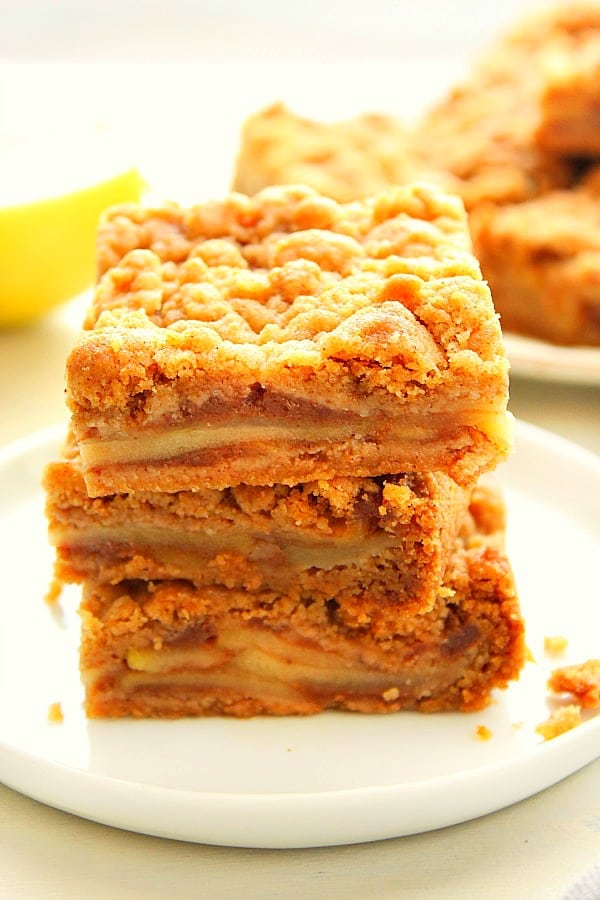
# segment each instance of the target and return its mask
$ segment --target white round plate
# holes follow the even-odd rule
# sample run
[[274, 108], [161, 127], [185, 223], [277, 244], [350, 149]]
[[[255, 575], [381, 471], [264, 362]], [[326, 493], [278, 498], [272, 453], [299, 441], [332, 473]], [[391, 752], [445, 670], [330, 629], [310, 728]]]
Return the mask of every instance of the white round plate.
[[511, 374], [543, 381], [558, 382], [583, 385], [600, 385], [600, 347], [564, 347], [510, 333], [504, 331], [504, 342], [511, 365]]
[[[50, 577], [52, 554], [46, 543], [40, 472], [59, 444], [60, 432], [43, 433], [6, 450], [0, 460], [0, 541], [3, 551], [2, 627], [0, 631], [0, 777], [7, 785], [47, 804], [113, 826], [174, 839], [233, 846], [284, 848], [362, 842], [420, 832], [464, 821], [509, 805], [551, 785], [596, 758], [600, 747], [600, 717], [588, 714], [583, 725], [545, 744], [534, 729], [550, 712], [545, 683], [550, 667], [599, 655], [600, 615], [597, 570], [600, 548], [600, 461], [571, 444], [519, 423], [517, 452], [500, 473], [509, 505], [509, 549], [519, 583], [530, 648], [536, 661], [527, 664], [519, 682], [498, 696], [486, 711], [470, 714], [362, 716], [358, 714], [330, 713], [307, 718], [206, 719], [170, 721], [85, 721], [77, 658], [77, 590], [68, 589], [55, 611], [43, 601]], [[543, 636], [559, 634], [569, 638], [568, 650], [561, 660], [544, 658]], [[61, 724], [48, 722], [48, 707], [60, 701], [65, 717]], [[475, 735], [478, 725], [487, 725], [493, 736], [485, 741]]]

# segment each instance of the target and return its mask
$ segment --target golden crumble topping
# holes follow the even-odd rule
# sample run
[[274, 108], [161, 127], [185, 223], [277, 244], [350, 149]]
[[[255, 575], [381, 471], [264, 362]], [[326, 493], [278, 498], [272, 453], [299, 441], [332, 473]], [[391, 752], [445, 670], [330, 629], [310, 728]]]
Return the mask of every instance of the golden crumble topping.
[[[85, 325], [96, 329], [114, 325], [182, 329], [217, 340], [260, 345], [309, 340], [330, 332], [362, 308], [411, 292], [412, 284], [403, 285], [403, 279], [419, 279], [468, 277], [480, 281], [480, 271], [471, 253], [465, 218], [460, 202], [424, 185], [394, 190], [363, 203], [339, 204], [303, 187], [268, 188], [252, 199], [235, 193], [222, 202], [208, 203], [185, 210], [175, 206], [145, 210], [130, 206], [111, 211], [99, 233], [99, 269], [105, 272]], [[389, 297], [382, 293], [382, 286], [388, 285]]]

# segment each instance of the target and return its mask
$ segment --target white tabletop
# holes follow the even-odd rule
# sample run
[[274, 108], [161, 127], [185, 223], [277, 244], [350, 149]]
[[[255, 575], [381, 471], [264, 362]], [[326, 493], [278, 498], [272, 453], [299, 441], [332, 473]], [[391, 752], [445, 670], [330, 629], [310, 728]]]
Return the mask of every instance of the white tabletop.
[[[277, 851], [222, 848], [180, 843], [119, 831], [45, 807], [0, 785], [0, 897], [24, 900], [127, 898], [199, 897], [222, 898], [366, 897], [495, 900], [520, 897], [558, 900], [575, 880], [600, 858], [600, 760], [526, 801], [485, 817], [436, 832], [350, 847]], [[240, 116], [265, 101], [285, 96], [310, 113], [312, 100], [318, 109], [335, 107], [328, 64], [318, 61], [330, 87], [323, 92], [307, 92], [303, 67], [296, 63], [285, 66], [276, 90], [270, 65], [227, 67], [215, 62], [208, 79], [213, 91], [199, 99], [199, 87], [207, 84], [207, 67], [89, 68], [85, 77], [68, 65], [49, 72], [39, 65], [0, 71], [0, 105], [10, 130], [19, 131], [27, 117], [22, 111], [35, 102], [39, 119], [72, 115], [74, 105], [81, 113], [89, 96], [125, 128], [127, 102], [116, 102], [123, 84], [151, 85], [140, 99], [138, 125], [165, 92], [184, 89], [184, 107], [195, 96], [196, 138], [201, 121], [203, 155], [198, 163], [198, 144], [146, 146], [146, 164], [158, 187], [177, 193], [221, 191], [227, 178]], [[63, 402], [63, 363], [76, 334], [85, 300], [77, 299], [26, 330], [0, 333], [0, 445], [66, 418]], [[513, 378], [510, 403], [516, 416], [557, 432], [600, 455], [600, 387]], [[341, 113], [389, 104], [394, 65], [389, 58], [363, 68], [352, 76], [362, 87], [339, 104]], [[440, 71], [451, 62], [412, 60], [420, 74], [423, 93], [434, 95]], [[44, 110], [44, 96], [56, 96], [58, 83], [69, 100], [60, 110]], [[405, 85], [399, 89], [412, 114], [416, 101]], [[378, 78], [387, 85], [383, 102], [376, 104]], [[195, 90], [190, 84], [191, 73], [197, 80]], [[221, 92], [213, 90], [222, 76]]]

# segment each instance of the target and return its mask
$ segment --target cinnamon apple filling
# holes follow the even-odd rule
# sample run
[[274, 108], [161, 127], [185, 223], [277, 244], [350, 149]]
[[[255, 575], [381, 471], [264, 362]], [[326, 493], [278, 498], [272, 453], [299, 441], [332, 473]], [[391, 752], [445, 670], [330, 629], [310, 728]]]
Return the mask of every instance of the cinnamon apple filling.
[[398, 544], [397, 536], [384, 533], [344, 537], [339, 535], [289, 534], [281, 532], [268, 536], [261, 532], [238, 528], [216, 531], [196, 531], [169, 529], [142, 523], [109, 526], [89, 525], [82, 528], [66, 528], [55, 525], [50, 531], [50, 540], [54, 545], [73, 552], [101, 552], [104, 546], [113, 557], [119, 550], [119, 546], [131, 553], [150, 553], [159, 563], [175, 565], [188, 570], [196, 569], [223, 553], [239, 555], [253, 562], [270, 564], [277, 563], [297, 571], [313, 567], [325, 569], [359, 563], [363, 559], [377, 555]]
[[506, 413], [502, 411], [460, 416], [454, 412], [448, 415], [435, 413], [391, 423], [382, 416], [357, 417], [351, 422], [326, 424], [310, 421], [259, 423], [235, 422], [225, 425], [197, 425], [158, 431], [140, 430], [132, 436], [125, 433], [115, 438], [94, 438], [81, 441], [79, 447], [84, 467], [147, 462], [174, 459], [187, 456], [207, 450], [228, 449], [256, 443], [287, 444], [299, 443], [341, 442], [349, 440], [370, 440], [381, 442], [420, 443], [437, 442], [449, 433], [455, 433], [462, 428], [473, 427], [487, 435], [502, 451], [509, 448], [511, 437]]
[[[126, 654], [127, 669], [118, 680], [125, 691], [169, 685], [195, 686], [199, 690], [217, 688], [258, 695], [289, 696], [293, 694], [351, 692], [355, 694], [386, 695], [395, 700], [400, 695], [417, 696], [422, 692], [437, 693], [459, 676], [469, 654], [468, 646], [458, 655], [441, 655], [439, 645], [421, 651], [425, 656], [425, 664], [415, 669], [413, 652], [408, 652], [405, 660], [390, 666], [391, 661], [385, 651], [381, 651], [381, 668], [375, 663], [362, 661], [354, 646], [346, 646], [344, 641], [337, 642], [335, 649], [328, 651], [310, 641], [296, 640], [291, 636], [248, 625], [225, 628], [212, 640], [202, 640], [195, 646], [164, 645], [142, 649], [131, 647]], [[469, 643], [476, 644], [479, 635], [476, 629]]]

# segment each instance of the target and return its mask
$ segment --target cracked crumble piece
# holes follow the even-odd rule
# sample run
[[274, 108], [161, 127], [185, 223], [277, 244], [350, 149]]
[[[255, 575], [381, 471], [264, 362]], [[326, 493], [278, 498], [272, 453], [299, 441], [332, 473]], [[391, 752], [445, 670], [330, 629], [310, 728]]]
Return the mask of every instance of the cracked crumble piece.
[[562, 654], [566, 651], [568, 644], [567, 638], [561, 635], [553, 635], [544, 637], [544, 652], [549, 655], [553, 656], [557, 656]]
[[52, 702], [48, 708], [47, 718], [50, 723], [61, 724], [64, 720], [64, 716], [62, 708], [62, 704], [59, 702]]
[[584, 709], [595, 709], [600, 707], [600, 659], [590, 659], [583, 663], [566, 666], [554, 669], [547, 684], [552, 693], [566, 693], [572, 695]]

